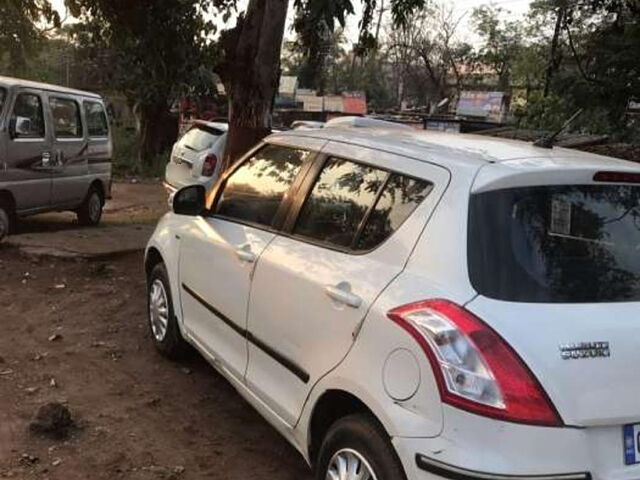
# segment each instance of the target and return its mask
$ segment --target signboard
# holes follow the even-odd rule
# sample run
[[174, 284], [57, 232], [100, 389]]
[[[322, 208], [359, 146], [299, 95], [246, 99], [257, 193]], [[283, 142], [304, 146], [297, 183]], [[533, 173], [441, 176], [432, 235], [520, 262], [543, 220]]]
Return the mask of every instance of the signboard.
[[464, 91], [460, 95], [456, 111], [457, 116], [481, 118], [487, 120], [499, 122], [503, 120], [505, 94], [501, 92]]
[[362, 92], [350, 92], [346, 93], [343, 93], [343, 112], [353, 114], [359, 115], [363, 115], [367, 114], [367, 107], [366, 94]]
[[342, 96], [338, 95], [326, 95], [324, 102], [324, 110], [330, 112], [343, 112], [344, 109]]

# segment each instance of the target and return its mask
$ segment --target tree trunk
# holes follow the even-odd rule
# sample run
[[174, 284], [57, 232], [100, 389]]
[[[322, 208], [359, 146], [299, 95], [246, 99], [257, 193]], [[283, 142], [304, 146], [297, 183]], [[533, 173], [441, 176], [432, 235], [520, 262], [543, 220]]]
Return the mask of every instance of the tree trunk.
[[175, 142], [178, 132], [177, 121], [171, 117], [166, 105], [161, 105], [139, 106], [138, 109], [140, 145], [139, 149], [138, 162], [139, 166], [150, 165], [156, 157], [165, 151]]
[[280, 74], [280, 56], [288, 4], [288, 0], [250, 0], [245, 15], [239, 18], [236, 27], [222, 33], [221, 42], [225, 57], [218, 72], [225, 86], [229, 100], [229, 130], [223, 166], [227, 168], [271, 131], [273, 103], [278, 90]]
[[566, 9], [566, 8], [562, 6], [557, 9], [556, 23], [551, 43], [550, 56], [545, 78], [543, 94], [545, 98], [548, 96], [550, 89], [552, 79], [558, 66], [557, 56], [558, 46]]

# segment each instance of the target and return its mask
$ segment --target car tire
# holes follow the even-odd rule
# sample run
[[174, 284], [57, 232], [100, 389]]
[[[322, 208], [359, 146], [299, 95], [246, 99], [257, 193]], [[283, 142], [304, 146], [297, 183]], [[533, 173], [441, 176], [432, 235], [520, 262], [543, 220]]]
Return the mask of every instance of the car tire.
[[81, 225], [88, 226], [94, 226], [99, 224], [102, 216], [104, 203], [102, 196], [98, 190], [93, 186], [89, 191], [83, 203], [77, 211], [78, 220]]
[[168, 274], [164, 263], [159, 263], [152, 269], [147, 281], [148, 288], [147, 301], [148, 323], [152, 339], [157, 350], [163, 355], [171, 359], [180, 359], [189, 347], [183, 338], [175, 316]]
[[0, 204], [0, 242], [7, 236], [8, 236], [12, 229], [11, 212], [4, 205]]
[[[349, 480], [360, 478], [362, 474], [362, 468], [369, 469], [371, 480], [407, 480], [401, 463], [395, 450], [382, 426], [371, 416], [363, 414], [358, 414], [345, 417], [337, 421], [331, 426], [322, 443], [316, 464], [315, 475], [316, 480], [327, 480], [333, 478], [337, 478]], [[353, 475], [340, 471], [343, 466], [355, 466]]]

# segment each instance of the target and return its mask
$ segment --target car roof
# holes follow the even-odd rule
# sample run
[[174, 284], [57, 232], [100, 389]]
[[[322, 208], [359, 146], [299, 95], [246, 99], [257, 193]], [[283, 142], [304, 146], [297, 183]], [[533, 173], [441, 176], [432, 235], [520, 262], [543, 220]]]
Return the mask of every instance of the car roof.
[[0, 76], [0, 84], [9, 87], [19, 86], [20, 87], [30, 88], [55, 92], [64, 93], [100, 99], [100, 95], [95, 93], [49, 84], [14, 78], [12, 77]]
[[528, 142], [481, 135], [438, 132], [404, 128], [348, 127], [324, 127], [316, 130], [295, 130], [277, 134], [281, 139], [290, 136], [315, 138], [361, 146], [446, 165], [468, 166], [472, 164], [480, 166], [490, 163], [499, 163], [505, 166], [517, 166], [521, 168], [526, 160], [526, 166], [531, 169], [539, 168], [549, 168], [553, 163], [567, 167], [572, 165], [637, 169], [639, 165], [633, 162], [571, 149], [556, 147], [549, 149], [538, 147]]

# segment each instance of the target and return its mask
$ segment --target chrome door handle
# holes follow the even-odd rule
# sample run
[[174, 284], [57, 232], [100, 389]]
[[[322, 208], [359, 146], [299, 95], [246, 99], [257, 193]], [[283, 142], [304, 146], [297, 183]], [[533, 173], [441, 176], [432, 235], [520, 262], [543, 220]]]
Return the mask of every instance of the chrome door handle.
[[331, 298], [337, 302], [342, 303], [353, 308], [359, 308], [362, 304], [362, 298], [359, 296], [351, 292], [351, 286], [346, 282], [342, 282], [334, 286], [330, 285], [325, 286], [325, 293]]
[[236, 248], [235, 252], [238, 258], [242, 261], [249, 263], [254, 263], [257, 258], [255, 254], [251, 251], [251, 247], [248, 245], [244, 245], [244, 246]]

